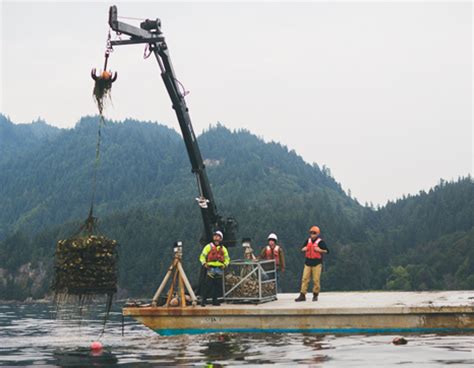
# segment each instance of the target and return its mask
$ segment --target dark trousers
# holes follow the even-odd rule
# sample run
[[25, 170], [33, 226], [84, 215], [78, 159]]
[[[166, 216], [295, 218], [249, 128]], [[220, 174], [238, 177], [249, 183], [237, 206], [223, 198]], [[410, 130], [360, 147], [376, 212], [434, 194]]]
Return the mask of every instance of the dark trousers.
[[218, 296], [219, 298], [222, 294], [222, 277], [218, 277], [218, 276], [211, 277], [207, 275], [204, 283], [203, 292], [201, 295], [202, 296], [202, 300], [205, 304], [205, 302], [208, 297], [212, 297], [213, 303], [217, 303], [218, 301]]

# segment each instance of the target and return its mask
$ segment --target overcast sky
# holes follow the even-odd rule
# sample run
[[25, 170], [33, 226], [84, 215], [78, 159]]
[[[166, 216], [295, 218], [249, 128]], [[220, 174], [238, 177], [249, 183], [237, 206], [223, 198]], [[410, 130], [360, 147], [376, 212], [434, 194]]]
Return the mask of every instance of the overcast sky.
[[[218, 121], [232, 129], [245, 128], [268, 141], [278, 141], [294, 150], [308, 162], [329, 166], [334, 177], [360, 201], [378, 204], [436, 185], [440, 178], [449, 180], [473, 172], [472, 85], [472, 2], [320, 2], [292, 3], [287, 2], [185, 3], [156, 2], [117, 2], [119, 16], [161, 19], [177, 77], [190, 92], [187, 101], [195, 129], [199, 133]], [[91, 95], [93, 82], [89, 75], [91, 67], [101, 68], [107, 30], [108, 2], [1, 2], [2, 43], [0, 111], [17, 123], [27, 123], [39, 117], [58, 127], [73, 127], [81, 116], [97, 113]], [[133, 118], [156, 121], [178, 130], [178, 125], [154, 58], [143, 59], [143, 46], [116, 46], [108, 65], [120, 74], [113, 88], [113, 105], [106, 112], [111, 119]], [[136, 25], [134, 20], [122, 20]]]

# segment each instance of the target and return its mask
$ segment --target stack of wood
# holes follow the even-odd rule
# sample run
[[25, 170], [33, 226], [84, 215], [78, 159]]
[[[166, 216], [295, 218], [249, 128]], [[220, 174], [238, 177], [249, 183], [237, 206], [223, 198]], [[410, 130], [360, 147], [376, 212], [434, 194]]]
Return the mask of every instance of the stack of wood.
[[56, 294], [71, 294], [76, 295], [99, 294], [111, 294], [116, 292], [117, 288], [117, 275], [118, 261], [117, 242], [103, 236], [89, 235], [63, 240], [58, 241], [55, 254], [55, 273], [52, 287]]

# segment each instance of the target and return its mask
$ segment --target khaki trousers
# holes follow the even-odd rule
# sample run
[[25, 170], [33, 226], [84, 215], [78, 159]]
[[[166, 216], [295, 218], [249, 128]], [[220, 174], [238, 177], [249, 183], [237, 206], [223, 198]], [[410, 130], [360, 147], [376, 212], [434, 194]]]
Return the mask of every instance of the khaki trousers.
[[306, 294], [311, 277], [312, 277], [313, 283], [313, 293], [318, 294], [320, 291], [320, 277], [322, 268], [322, 264], [320, 264], [316, 266], [309, 266], [305, 265], [304, 268], [302, 279], [301, 291], [299, 291], [303, 294]]

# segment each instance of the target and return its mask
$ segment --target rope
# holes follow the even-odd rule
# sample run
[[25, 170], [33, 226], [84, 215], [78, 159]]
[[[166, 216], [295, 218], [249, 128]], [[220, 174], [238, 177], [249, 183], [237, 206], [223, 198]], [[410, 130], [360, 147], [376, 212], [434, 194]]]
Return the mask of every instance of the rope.
[[149, 44], [146, 44], [144, 51], [143, 58], [145, 59], [150, 58], [148, 57], [152, 54], [153, 50], [149, 47]]
[[96, 148], [96, 154], [93, 172], [92, 188], [91, 193], [91, 203], [88, 216], [85, 222], [79, 229], [75, 234], [75, 237], [83, 231], [86, 230], [90, 235], [94, 233], [96, 228], [96, 222], [97, 218], [93, 216], [93, 213], [95, 198], [97, 183], [97, 174], [99, 165], [100, 157], [101, 130], [102, 124], [105, 124], [104, 116], [100, 113], [100, 117], [98, 130]]
[[93, 176], [92, 191], [91, 200], [90, 215], [92, 215], [95, 198], [96, 189], [97, 185], [97, 174], [99, 165], [100, 157], [101, 130], [102, 124], [105, 124], [104, 116], [101, 113], [100, 117], [97, 136], [96, 151], [95, 161], [94, 168]]
[[180, 92], [182, 97], [183, 97], [187, 96], [190, 92], [186, 90], [186, 88], [184, 86], [178, 79], [174, 78], [174, 79], [181, 88], [183, 90], [178, 92]]
[[102, 329], [97, 340], [100, 341], [105, 332], [106, 324], [111, 310], [113, 298], [113, 294], [108, 293], [107, 298], [106, 310], [105, 314]]

